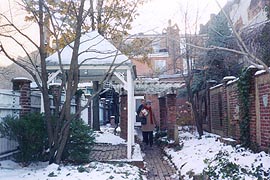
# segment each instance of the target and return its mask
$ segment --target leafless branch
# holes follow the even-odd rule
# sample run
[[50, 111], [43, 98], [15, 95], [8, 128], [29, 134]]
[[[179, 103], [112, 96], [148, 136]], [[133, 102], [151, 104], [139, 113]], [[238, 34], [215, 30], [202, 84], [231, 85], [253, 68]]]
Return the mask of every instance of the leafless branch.
[[262, 65], [270, 74], [270, 71], [268, 67], [265, 63], [250, 52], [246, 45], [237, 31], [232, 21], [225, 11], [221, 6], [217, 0], [215, 0], [217, 4], [228, 21], [237, 40], [240, 50], [244, 53], [245, 53], [245, 55], [250, 62], [254, 62], [251, 64], [256, 65], [254, 64], [258, 64]]

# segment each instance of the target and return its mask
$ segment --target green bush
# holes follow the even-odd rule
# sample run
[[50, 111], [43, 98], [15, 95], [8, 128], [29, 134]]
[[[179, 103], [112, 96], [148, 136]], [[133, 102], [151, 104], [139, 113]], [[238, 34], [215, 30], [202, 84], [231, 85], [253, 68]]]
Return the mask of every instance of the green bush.
[[[18, 141], [19, 153], [15, 157], [16, 161], [23, 163], [26, 165], [36, 161], [44, 161], [47, 157], [44, 150], [48, 147], [48, 139], [44, 117], [40, 114], [36, 114], [32, 113], [34, 114], [29, 114], [20, 118], [8, 116], [4, 118], [0, 124], [0, 136], [8, 139]], [[74, 163], [84, 163], [89, 162], [89, 155], [93, 144], [95, 139], [93, 131], [81, 120], [73, 120], [70, 126], [70, 135], [64, 151], [63, 160], [65, 160]]]
[[225, 151], [219, 151], [215, 156], [213, 159], [205, 159], [204, 161], [207, 166], [208, 167], [204, 168], [204, 173], [208, 175], [209, 179], [213, 180], [222, 179], [243, 180], [247, 176], [251, 179], [255, 179], [260, 180], [269, 179], [270, 177], [270, 169], [266, 170], [263, 168], [263, 164], [255, 165], [258, 160], [256, 159], [254, 160], [256, 161], [251, 164], [251, 169], [247, 167], [249, 166], [242, 167], [238, 164], [231, 162], [229, 155], [229, 152]]
[[14, 140], [18, 142], [20, 153], [16, 154], [15, 159], [19, 162], [25, 163], [27, 164], [31, 162], [36, 161], [43, 160], [43, 154], [45, 147], [47, 143], [47, 135], [45, 123], [44, 118], [41, 114], [33, 113], [20, 117], [21, 118], [8, 116], [4, 118], [0, 124], [0, 131], [1, 137], [5, 137], [11, 140]]
[[68, 140], [67, 144], [65, 148], [65, 152], [63, 158], [63, 159], [76, 164], [89, 162], [89, 156], [94, 143], [95, 137], [93, 131], [89, 128], [90, 127], [81, 120], [73, 120], [70, 126], [70, 136]]

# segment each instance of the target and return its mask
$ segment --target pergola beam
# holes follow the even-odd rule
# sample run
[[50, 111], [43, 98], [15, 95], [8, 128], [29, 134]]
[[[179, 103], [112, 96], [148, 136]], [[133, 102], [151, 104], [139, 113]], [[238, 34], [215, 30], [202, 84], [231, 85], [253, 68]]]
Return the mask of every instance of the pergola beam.
[[119, 73], [118, 72], [114, 72], [114, 74], [123, 84], [124, 89], [127, 90], [127, 83], [123, 76]]

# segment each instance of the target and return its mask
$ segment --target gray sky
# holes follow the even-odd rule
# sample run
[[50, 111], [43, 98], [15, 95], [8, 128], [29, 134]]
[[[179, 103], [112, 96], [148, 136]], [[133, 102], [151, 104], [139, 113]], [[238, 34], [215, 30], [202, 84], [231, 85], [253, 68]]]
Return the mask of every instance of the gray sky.
[[[172, 20], [172, 24], [177, 23], [181, 31], [185, 27], [184, 22], [184, 13], [187, 12], [187, 16], [189, 21], [189, 25], [191, 30], [195, 30], [196, 17], [198, 13], [198, 24], [204, 24], [210, 19], [210, 14], [219, 12], [220, 10], [215, 0], [150, 0], [141, 7], [139, 9], [139, 15], [136, 19], [133, 24], [133, 29], [130, 34], [135, 34], [140, 32], [147, 33], [161, 32], [163, 28], [166, 28], [168, 24], [168, 20], [170, 19]], [[222, 5], [220, 6], [224, 6], [227, 0], [217, 0]]]
[[[140, 14], [136, 19], [133, 24], [133, 30], [130, 31], [131, 34], [134, 34], [142, 32], [145, 33], [161, 33], [163, 29], [168, 26], [168, 20], [171, 19], [172, 20], [172, 24], [177, 23], [179, 27], [182, 32], [184, 31], [184, 14], [187, 10], [190, 29], [194, 31], [196, 15], [198, 11], [198, 24], [205, 24], [209, 19], [211, 13], [216, 13], [220, 10], [216, 4], [215, 0], [148, 0], [148, 2], [138, 9]], [[24, 26], [24, 14], [18, 9], [16, 9], [16, 5], [13, 0], [4, 0], [0, 0], [0, 11], [3, 12], [10, 18], [9, 6], [12, 10], [12, 16], [15, 24], [20, 24], [27, 31], [30, 36], [34, 41], [38, 42], [38, 35], [36, 34], [37, 26], [28, 24], [25, 28]], [[15, 47], [15, 45], [4, 39], [0, 38], [1, 42], [4, 43], [7, 48], [12, 51], [14, 57], [24, 53], [18, 51]], [[0, 54], [0, 66], [8, 63], [6, 58]], [[222, 6], [228, 1], [226, 0], [218, 0]], [[29, 48], [32, 49], [31, 45]], [[14, 33], [14, 38], [16, 35]], [[24, 41], [21, 42], [24, 44]]]

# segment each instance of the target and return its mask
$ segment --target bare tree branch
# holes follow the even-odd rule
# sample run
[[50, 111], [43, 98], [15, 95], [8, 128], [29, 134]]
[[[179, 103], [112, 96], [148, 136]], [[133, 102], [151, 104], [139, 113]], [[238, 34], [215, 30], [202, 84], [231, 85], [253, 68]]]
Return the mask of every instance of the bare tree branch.
[[267, 71], [270, 73], [270, 71], [268, 67], [265, 63], [250, 52], [246, 45], [237, 31], [232, 21], [225, 11], [221, 6], [217, 0], [215, 0], [217, 4], [228, 21], [232, 29], [232, 31], [236, 38], [239, 45], [239, 47], [244, 54], [245, 52], [245, 56], [249, 59], [250, 57], [251, 61], [249, 62], [253, 61], [252, 65], [253, 64], [254, 65], [258, 63], [258, 64], [262, 65], [265, 69]]

